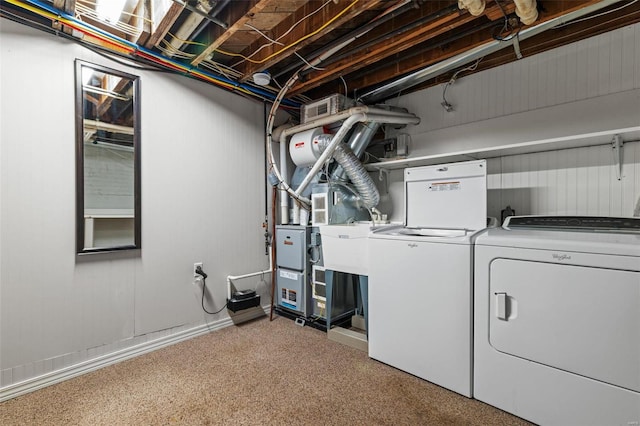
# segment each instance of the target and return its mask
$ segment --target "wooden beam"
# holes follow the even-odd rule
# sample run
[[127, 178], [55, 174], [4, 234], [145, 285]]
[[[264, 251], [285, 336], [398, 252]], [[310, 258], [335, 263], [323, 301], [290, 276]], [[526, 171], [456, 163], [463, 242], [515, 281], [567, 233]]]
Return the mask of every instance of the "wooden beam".
[[[404, 52], [395, 56], [393, 61], [371, 73], [356, 75], [352, 78], [346, 77], [349, 86], [362, 89], [391, 80], [399, 75], [418, 70], [492, 41], [492, 32], [485, 30], [472, 37], [467, 37], [450, 43], [443, 47], [429, 47], [421, 52]], [[570, 25], [566, 29], [550, 30], [532, 38], [520, 42], [521, 50], [526, 57], [585, 38], [604, 32], [614, 29], [612, 25], [618, 28], [640, 21], [640, 14], [634, 15], [631, 7], [599, 18]], [[483, 59], [476, 72], [510, 62], [516, 58], [513, 48], [506, 48]], [[564, 10], [557, 8], [553, 10], [546, 10], [541, 17], [541, 21], [551, 20], [576, 9]], [[309, 96], [317, 98], [336, 90], [328, 83], [312, 90]], [[441, 78], [432, 79], [411, 90], [423, 88], [448, 80], [452, 72], [444, 74]], [[594, 4], [592, 0], [587, 3], [583, 2], [579, 8]], [[640, 11], [640, 3], [635, 8], [635, 12]]]
[[[75, 0], [53, 0], [53, 6], [58, 9], [68, 14], [74, 15], [75, 9]], [[57, 30], [63, 30], [67, 34], [72, 34], [72, 28], [63, 25], [59, 22], [53, 20], [52, 27]]]
[[247, 2], [241, 2], [247, 4], [244, 8], [239, 4], [229, 4], [234, 7], [228, 7], [223, 10], [224, 16], [220, 17], [222, 21], [228, 23], [229, 27], [225, 30], [216, 25], [209, 32], [210, 37], [213, 41], [209, 46], [192, 61], [192, 65], [197, 66], [223, 44], [227, 40], [237, 32], [244, 28], [244, 24], [251, 20], [255, 14], [259, 13], [264, 9], [273, 3], [277, 3], [277, 0], [252, 0]]
[[140, 45], [144, 45], [148, 40], [152, 32], [152, 27], [151, 0], [139, 0], [133, 11], [133, 15], [129, 23], [140, 31], [139, 35], [137, 37], [131, 37], [131, 41]]
[[[315, 71], [309, 74], [309, 78], [295, 86], [290, 93], [293, 95], [305, 92], [328, 82], [343, 74], [351, 73], [366, 66], [402, 52], [410, 47], [431, 39], [459, 27], [475, 18], [467, 13], [459, 17], [453, 14], [438, 20], [431, 24], [409, 34], [393, 38], [386, 42], [332, 64], [324, 71]], [[424, 67], [452, 56], [456, 54], [492, 40], [489, 35], [489, 39], [478, 39], [478, 37], [467, 37], [455, 44], [467, 44], [454, 54], [452, 48], [429, 53], [429, 57], [423, 57], [422, 61], [418, 61], [410, 67], [398, 69], [397, 74]], [[599, 2], [599, 0], [577, 0], [569, 2], [550, 2], [547, 8], [540, 13], [540, 17], [536, 24], [543, 22], [584, 7]], [[368, 78], [368, 85], [372, 85], [390, 78], [387, 71], [381, 72], [378, 77]], [[494, 3], [488, 8], [487, 13], [494, 13], [491, 9], [499, 7]]]
[[[97, 116], [100, 117], [105, 114], [110, 107], [114, 100], [113, 97], [104, 96], [102, 102], [97, 107]], [[120, 78], [117, 84], [112, 88], [104, 87], [113, 92], [118, 93], [122, 92], [125, 87], [132, 81], [125, 78]]]
[[[153, 48], [160, 40], [164, 38], [166, 34], [177, 19], [182, 11], [184, 7], [172, 1], [165, 14], [162, 10], [153, 10], [153, 16], [154, 25], [152, 25], [152, 34], [143, 46], [149, 48]], [[155, 25], [156, 21], [159, 24]]]
[[365, 67], [409, 48], [415, 45], [457, 28], [478, 18], [467, 13], [460, 15], [456, 13], [451, 13], [424, 25], [410, 32], [384, 40], [374, 46], [367, 48], [339, 61], [332, 63], [323, 71], [314, 71], [307, 75], [307, 79], [299, 83], [293, 87], [291, 94], [297, 94], [318, 86], [339, 76], [344, 73], [351, 72]]
[[[383, 1], [379, 0], [371, 0], [363, 2], [355, 3], [348, 1], [330, 3], [319, 13], [314, 14], [279, 41], [285, 46], [292, 46], [283, 51], [283, 46], [274, 44], [261, 50], [250, 59], [258, 63], [247, 61], [238, 66], [237, 70], [243, 74], [242, 82], [248, 80], [256, 72], [262, 71], [287, 58], [300, 49], [319, 39], [326, 34], [352, 20], [363, 12], [377, 7]], [[281, 22], [270, 31], [276, 39], [289, 30], [291, 25], [313, 11], [312, 7], [308, 2], [287, 19]], [[261, 37], [242, 52], [246, 57], [260, 48], [265, 42]], [[317, 34], [307, 37], [325, 23], [345, 10], [349, 8], [342, 16]], [[318, 7], [313, 4], [313, 8]]]

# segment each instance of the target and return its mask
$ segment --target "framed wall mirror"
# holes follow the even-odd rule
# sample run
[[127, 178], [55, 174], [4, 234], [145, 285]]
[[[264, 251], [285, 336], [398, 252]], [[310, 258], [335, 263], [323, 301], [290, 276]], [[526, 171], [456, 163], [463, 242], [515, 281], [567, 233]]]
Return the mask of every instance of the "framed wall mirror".
[[139, 77], [116, 70], [76, 60], [75, 65], [76, 111], [76, 241], [77, 253], [91, 253], [141, 248], [140, 147], [140, 86]]

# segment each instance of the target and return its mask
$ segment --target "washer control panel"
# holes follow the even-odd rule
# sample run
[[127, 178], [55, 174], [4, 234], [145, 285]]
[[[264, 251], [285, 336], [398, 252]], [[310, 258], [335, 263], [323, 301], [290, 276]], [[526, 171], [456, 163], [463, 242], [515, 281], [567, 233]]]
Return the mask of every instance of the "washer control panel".
[[507, 229], [524, 228], [537, 228], [565, 230], [595, 231], [603, 231], [640, 232], [640, 218], [607, 217], [587, 216], [511, 216], [506, 218], [503, 228]]

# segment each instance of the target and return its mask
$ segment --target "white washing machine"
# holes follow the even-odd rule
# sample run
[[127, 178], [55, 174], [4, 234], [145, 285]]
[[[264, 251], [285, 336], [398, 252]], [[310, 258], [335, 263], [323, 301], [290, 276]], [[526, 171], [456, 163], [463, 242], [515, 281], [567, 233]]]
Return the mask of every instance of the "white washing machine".
[[484, 160], [460, 163], [405, 169], [405, 196], [406, 226], [378, 229], [369, 236], [369, 288], [368, 336], [370, 357], [469, 397], [472, 389], [472, 252], [474, 235], [486, 226], [486, 165]]
[[475, 245], [474, 348], [474, 397], [525, 419], [544, 425], [638, 425], [640, 421], [640, 219], [580, 217], [531, 217], [510, 217], [503, 228], [490, 229], [477, 237]]

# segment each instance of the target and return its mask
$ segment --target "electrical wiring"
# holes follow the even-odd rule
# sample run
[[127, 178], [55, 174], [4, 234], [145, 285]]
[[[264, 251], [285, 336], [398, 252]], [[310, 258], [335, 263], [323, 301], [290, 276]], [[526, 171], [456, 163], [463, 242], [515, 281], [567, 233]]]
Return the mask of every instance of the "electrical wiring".
[[161, 39], [156, 47], [162, 52], [169, 56], [176, 57], [182, 59], [191, 59], [197, 55], [183, 52], [174, 46], [164, 39]]
[[[218, 63], [210, 60], [203, 60], [200, 65], [213, 71], [225, 76], [227, 79], [232, 79], [231, 75], [228, 69], [225, 69], [225, 67]], [[241, 78], [242, 74], [236, 72], [235, 78]], [[236, 70], [231, 70], [234, 71]]]
[[[182, 73], [239, 93], [263, 100], [272, 101], [275, 97], [273, 93], [231, 80], [225, 77], [213, 75], [205, 71], [194, 68], [190, 65], [185, 65], [172, 59], [163, 56], [127, 40], [109, 33], [92, 25], [79, 20], [73, 16], [59, 10], [48, 4], [38, 0], [5, 0], [10, 4], [42, 17], [58, 22], [95, 39], [117, 52], [140, 58], [178, 73]], [[288, 107], [298, 107], [299, 103], [289, 100], [283, 100]], [[84, 45], [87, 43], [73, 39]]]
[[255, 31], [259, 34], [265, 38], [273, 44], [278, 44], [283, 46], [285, 44], [275, 40], [274, 40], [267, 36], [265, 33], [251, 25], [247, 23], [244, 24], [244, 25], [249, 28]]
[[341, 11], [317, 29], [277, 51], [260, 60], [254, 60], [241, 54], [224, 51], [220, 49], [216, 49], [217, 52], [227, 56], [238, 57], [255, 64], [262, 64], [285, 51], [295, 46], [305, 40], [319, 33], [346, 13], [357, 4], [359, 0], [353, 0], [352, 3], [347, 6]]
[[182, 39], [178, 37], [170, 32], [167, 32], [167, 34], [175, 40], [176, 40], [184, 44], [194, 45], [206, 47], [207, 45], [203, 43], [192, 41]]
[[[118, 30], [128, 35], [136, 37], [140, 36], [141, 30], [129, 24], [118, 21], [114, 23], [107, 21], [101, 21], [106, 25], [110, 27]], [[91, 8], [80, 3], [76, 3], [75, 12], [79, 17], [87, 17], [96, 20], [100, 20], [99, 16], [94, 9]]]
[[[139, 20], [142, 20], [148, 23], [153, 23], [153, 20], [144, 17], [144, 16], [128, 12], [127, 12], [123, 10], [121, 13], [130, 17], [134, 17]], [[95, 10], [97, 6], [97, 2], [94, 2], [86, 0], [76, 0], [76, 4], [81, 3], [87, 4], [93, 6], [94, 11]]]
[[346, 81], [342, 75], [341, 74], [340, 78], [344, 86], [345, 92], [344, 96], [348, 96], [348, 87]]
[[325, 68], [321, 68], [314, 66], [311, 64], [303, 57], [297, 52], [295, 52], [295, 55], [305, 64], [311, 69], [321, 71], [325, 70]]
[[[157, 72], [170, 73], [171, 71], [158, 67], [154, 67], [154, 68], [135, 65], [135, 64], [121, 60], [113, 54], [111, 54], [99, 49], [88, 43], [83, 44], [84, 47], [105, 58], [124, 66], [139, 70]], [[76, 40], [71, 37], [66, 37], [74, 41]]]
[[204, 312], [211, 315], [214, 315], [219, 313], [226, 308], [227, 308], [228, 302], [224, 304], [224, 306], [217, 311], [216, 312], [212, 312], [208, 311], [205, 307], [204, 298], [205, 300], [206, 283], [206, 279], [207, 275], [203, 272], [199, 274], [203, 284], [202, 289], [201, 305]]
[[[256, 55], [259, 51], [276, 43], [281, 45], [285, 45], [279, 42], [282, 38], [289, 34], [297, 25], [320, 11], [322, 9], [328, 4], [334, 0], [328, 0], [320, 6], [315, 10], [306, 15], [293, 24], [289, 29], [277, 38], [273, 40], [269, 38], [261, 32], [248, 24], [244, 24], [253, 29], [266, 38], [270, 41], [270, 43], [262, 45], [251, 54], [247, 58], [251, 58]], [[240, 64], [245, 61], [244, 59], [232, 65], [234, 67]]]
[[482, 58], [477, 59], [473, 65], [463, 68], [455, 72], [449, 80], [444, 86], [442, 94], [442, 101], [444, 101], [440, 104], [444, 107], [447, 112], [453, 111], [453, 106], [447, 101], [446, 96], [446, 92], [449, 86], [453, 84], [456, 80], [459, 74], [465, 71], [472, 71], [476, 70], [479, 64], [484, 57], [480, 57]]
[[553, 27], [553, 29], [559, 29], [570, 25], [576, 23], [588, 20], [608, 14], [621, 10], [638, 2], [638, 0], [634, 0], [617, 8], [599, 13], [594, 15], [583, 17], [585, 18], [578, 19]]
[[[145, 52], [139, 47], [132, 43], [118, 37], [109, 34], [88, 24], [78, 21], [68, 15], [71, 19], [67, 18], [59, 11], [52, 9], [59, 14], [52, 13], [49, 7], [33, 0], [26, 0], [29, 4], [16, 0], [5, 0], [9, 3], [22, 8], [36, 14], [62, 23], [82, 33], [90, 35], [116, 48], [124, 50], [131, 54], [136, 54], [154, 62], [158, 62], [176, 71], [185, 71], [184, 67], [181, 67], [152, 53], [151, 51]], [[234, 88], [234, 85], [224, 82], [218, 82], [211, 78], [206, 79], [218, 83], [224, 87]], [[30, 4], [34, 4], [43, 8], [42, 10], [32, 6]]]

